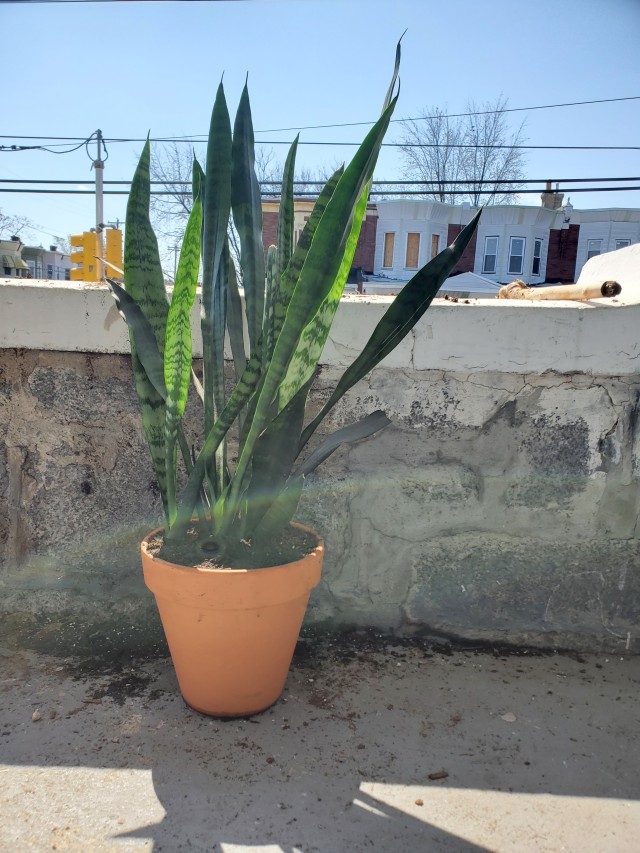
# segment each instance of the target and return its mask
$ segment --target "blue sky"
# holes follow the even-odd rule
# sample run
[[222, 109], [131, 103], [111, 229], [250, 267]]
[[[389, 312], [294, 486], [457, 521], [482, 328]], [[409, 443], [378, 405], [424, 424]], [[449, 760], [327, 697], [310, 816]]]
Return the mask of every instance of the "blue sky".
[[[640, 95], [640, 2], [636, 0], [457, 0], [453, 3], [418, 0], [224, 0], [220, 2], [173, 2], [0, 5], [0, 29], [13, 35], [2, 44], [5, 76], [2, 134], [86, 137], [99, 127], [107, 137], [206, 134], [215, 91], [222, 72], [232, 113], [248, 72], [254, 120], [258, 140], [291, 141], [293, 131], [275, 133], [272, 129], [371, 120], [377, 118], [393, 65], [395, 42], [404, 30], [400, 99], [395, 118], [412, 117], [424, 107], [438, 106], [462, 113], [468, 100], [489, 101], [504, 93], [513, 107]], [[640, 101], [514, 113], [513, 125], [526, 118], [525, 135], [531, 145], [640, 145]], [[529, 151], [526, 155], [527, 178], [554, 178], [633, 176], [640, 174], [640, 152]], [[47, 244], [51, 235], [79, 232], [94, 225], [93, 197], [0, 194], [2, 212], [29, 216], [41, 230], [34, 235]], [[0, 153], [0, 178], [93, 179], [85, 149], [63, 156], [40, 152]], [[140, 144], [112, 143], [104, 179], [127, 180], [132, 176]], [[639, 193], [572, 194], [574, 207], [639, 207]], [[304, 146], [298, 163], [313, 169], [351, 156], [353, 148]], [[366, 126], [302, 131], [302, 141], [359, 141]], [[400, 178], [400, 157], [394, 149], [384, 149], [376, 174], [379, 179]], [[105, 219], [124, 217], [126, 197], [105, 197]], [[398, 139], [398, 125], [392, 125], [386, 141]], [[287, 148], [270, 145], [282, 160]], [[526, 203], [538, 204], [538, 196], [529, 196]]]

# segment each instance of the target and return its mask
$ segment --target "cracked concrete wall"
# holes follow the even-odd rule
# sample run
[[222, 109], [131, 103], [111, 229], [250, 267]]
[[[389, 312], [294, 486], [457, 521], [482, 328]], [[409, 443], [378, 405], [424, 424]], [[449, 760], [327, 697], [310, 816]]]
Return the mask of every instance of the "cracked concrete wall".
[[[639, 651], [640, 561], [638, 550], [638, 406], [640, 379], [572, 373], [461, 372], [387, 367], [377, 369], [342, 400], [325, 426], [325, 432], [381, 407], [394, 423], [379, 436], [337, 452], [307, 482], [298, 516], [314, 524], [327, 539], [327, 557], [322, 582], [312, 596], [308, 623], [371, 626], [398, 632], [424, 632], [473, 640], [614, 651]], [[3, 631], [22, 636], [22, 641], [61, 651], [98, 644], [124, 646], [160, 642], [161, 633], [152, 600], [142, 584], [137, 542], [160, 516], [160, 505], [140, 425], [128, 355], [0, 349], [0, 587]], [[312, 391], [312, 409], [320, 408], [341, 372], [327, 366], [320, 371]], [[194, 411], [187, 415], [187, 434], [195, 435]]]

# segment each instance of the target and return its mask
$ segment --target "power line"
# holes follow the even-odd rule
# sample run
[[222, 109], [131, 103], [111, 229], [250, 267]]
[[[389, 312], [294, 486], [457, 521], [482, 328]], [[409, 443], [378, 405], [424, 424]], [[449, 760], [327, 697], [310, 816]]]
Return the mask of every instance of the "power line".
[[[411, 121], [424, 121], [436, 118], [456, 118], [512, 112], [529, 111], [606, 103], [634, 100], [640, 100], [640, 96], [626, 96], [613, 98], [551, 104], [522, 107], [496, 109], [492, 110], [472, 111], [450, 114], [421, 116], [402, 119], [391, 119], [390, 123], [401, 123]], [[288, 131], [371, 125], [375, 124], [375, 121], [367, 121], [363, 122], [356, 122], [299, 127], [279, 128], [262, 131], [255, 131], [255, 133], [282, 132]]]
[[[88, 190], [11, 188], [0, 187], [0, 193], [87, 195], [95, 195], [95, 189]], [[640, 185], [636, 186], [579, 187], [560, 187], [548, 192], [569, 192], [573, 193], [584, 192], [617, 192], [640, 191]], [[424, 195], [425, 190], [405, 190], [393, 191], [372, 189], [369, 195], [387, 195], [420, 196]], [[502, 194], [518, 195], [525, 194], [537, 194], [541, 192], [540, 188], [531, 189], [501, 190]], [[179, 197], [192, 194], [189, 189], [181, 193], [169, 191], [152, 191], [150, 195]], [[104, 195], [129, 195], [129, 190], [106, 190]], [[458, 195], [465, 191], [458, 189], [456, 190], [437, 190], [440, 195]], [[473, 190], [474, 194], [483, 195], [494, 195], [496, 190]], [[318, 192], [303, 192], [296, 193], [300, 196], [318, 197]], [[262, 195], [279, 195], [279, 190], [264, 190]]]
[[[499, 150], [497, 149], [513, 150], [520, 149], [524, 150], [611, 151], [633, 151], [640, 150], [640, 146], [541, 145], [509, 145], [446, 144], [428, 143], [382, 143], [382, 147], [397, 148], [433, 148]], [[62, 152], [50, 151], [51, 147], [35, 146], [14, 146], [0, 145], [0, 153], [15, 153], [27, 150], [45, 150], [51, 153], [70, 153], [85, 144], [89, 140], [85, 140], [79, 145], [67, 151]], [[327, 141], [304, 141], [300, 140], [298, 145], [314, 146], [359, 147], [361, 142]], [[191, 138], [151, 138], [150, 141], [156, 143], [197, 143], [202, 141]], [[148, 140], [144, 138], [105, 138], [103, 142], [114, 143], [143, 143]], [[255, 141], [257, 145], [290, 145], [290, 141], [276, 140]], [[1, 138], [20, 138], [18, 137], [0, 137]]]
[[[373, 180], [376, 186], [386, 185], [391, 186], [409, 186], [476, 185], [520, 185], [537, 183], [541, 184], [552, 183], [592, 183], [640, 181], [640, 177], [616, 177], [594, 178], [558, 178], [503, 180], [465, 180], [461, 179], [451, 180]], [[13, 178], [11, 179], [0, 179], [0, 184], [19, 184], [56, 185], [85, 184], [93, 182], [83, 179], [27, 179]], [[151, 180], [150, 185], [173, 186], [190, 186], [191, 180], [175, 181]], [[293, 185], [317, 185], [324, 186], [325, 180], [294, 180]], [[132, 180], [105, 180], [103, 185], [130, 185]], [[267, 180], [258, 182], [263, 186], [280, 186], [282, 181]]]
[[[640, 95], [570, 102], [488, 110], [472, 111], [448, 114], [439, 114], [398, 119], [392, 119], [390, 123], [402, 123], [412, 121], [422, 121], [438, 118], [456, 118], [487, 115], [499, 113], [531, 111], [640, 100]], [[297, 126], [259, 130], [254, 130], [255, 134], [348, 127], [375, 125], [375, 120], [358, 122], [336, 123], [307, 126]], [[44, 140], [69, 142], [88, 141], [81, 137], [0, 135], [0, 139]], [[177, 137], [167, 137], [151, 138], [152, 142], [176, 142], [197, 143], [207, 139], [207, 134], [193, 134]], [[0, 0], [0, 2], [34, 3], [39, 2], [118, 2], [122, 0]], [[104, 140], [111, 142], [145, 142], [147, 138], [113, 138]], [[299, 144], [317, 144], [358, 145], [361, 143], [339, 143], [302, 142]], [[257, 144], [288, 144], [280, 141], [273, 142], [257, 140]], [[509, 148], [515, 147], [536, 148], [548, 146], [502, 146]], [[579, 150], [582, 146], [569, 146], [569, 148]], [[616, 147], [605, 150], [628, 150]], [[454, 146], [449, 147], [482, 147], [480, 146]], [[138, 2], [152, 2], [152, 0], [138, 0]], [[400, 146], [402, 143], [385, 143]], [[199, 0], [183, 0], [187, 2], [196, 2]], [[17, 147], [20, 150], [27, 147]]]

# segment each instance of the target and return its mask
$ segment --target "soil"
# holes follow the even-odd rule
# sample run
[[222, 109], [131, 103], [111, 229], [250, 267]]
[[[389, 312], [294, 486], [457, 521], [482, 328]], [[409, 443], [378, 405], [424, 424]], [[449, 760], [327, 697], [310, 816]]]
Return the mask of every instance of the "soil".
[[159, 558], [176, 564], [198, 568], [237, 569], [257, 569], [288, 564], [301, 559], [313, 551], [317, 544], [317, 540], [315, 536], [297, 527], [290, 527], [280, 537], [258, 547], [250, 540], [242, 539], [223, 552], [208, 531], [200, 531], [197, 524], [189, 528], [186, 539], [176, 541], [167, 541], [161, 533], [149, 542], [149, 553]]

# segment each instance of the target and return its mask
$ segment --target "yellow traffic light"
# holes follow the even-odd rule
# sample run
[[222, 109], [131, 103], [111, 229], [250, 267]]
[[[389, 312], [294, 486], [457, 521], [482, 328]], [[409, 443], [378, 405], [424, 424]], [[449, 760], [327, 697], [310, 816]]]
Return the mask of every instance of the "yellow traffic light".
[[70, 239], [71, 246], [76, 247], [81, 247], [82, 251], [74, 252], [70, 255], [70, 259], [73, 264], [77, 264], [80, 266], [71, 269], [71, 280], [95, 281], [99, 281], [99, 264], [97, 259], [98, 253], [98, 238], [96, 232], [85, 232], [81, 235], [72, 235]]
[[109, 277], [118, 278], [122, 278], [123, 262], [123, 244], [122, 231], [119, 229], [107, 229], [106, 234], [105, 269], [105, 275]]

